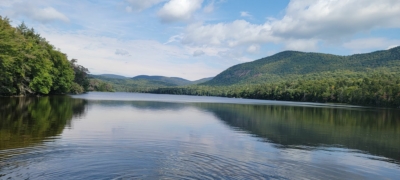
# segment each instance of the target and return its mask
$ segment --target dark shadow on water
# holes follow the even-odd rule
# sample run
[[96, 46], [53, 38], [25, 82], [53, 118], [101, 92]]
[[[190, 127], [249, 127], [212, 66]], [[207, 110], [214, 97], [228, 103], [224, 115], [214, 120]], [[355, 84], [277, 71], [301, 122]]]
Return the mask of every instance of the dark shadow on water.
[[73, 99], [68, 96], [52, 96], [50, 97], [20, 97], [6, 98], [4, 97], [0, 98], [0, 150], [27, 147], [39, 143], [48, 138], [54, 137], [62, 133], [66, 126], [70, 126], [71, 119], [85, 115], [87, 102], [88, 101], [80, 99]]

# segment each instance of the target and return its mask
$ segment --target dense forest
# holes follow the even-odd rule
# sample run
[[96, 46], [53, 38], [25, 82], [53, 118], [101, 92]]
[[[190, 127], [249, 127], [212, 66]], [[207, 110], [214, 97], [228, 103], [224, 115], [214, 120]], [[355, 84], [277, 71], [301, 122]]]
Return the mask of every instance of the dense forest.
[[91, 85], [88, 77], [89, 69], [77, 64], [77, 59], [68, 60], [67, 55], [58, 50], [32, 28], [29, 28], [23, 23], [17, 27], [12, 27], [8, 18], [4, 18], [0, 16], [0, 96], [32, 95], [62, 94], [69, 93], [80, 93], [88, 91]]

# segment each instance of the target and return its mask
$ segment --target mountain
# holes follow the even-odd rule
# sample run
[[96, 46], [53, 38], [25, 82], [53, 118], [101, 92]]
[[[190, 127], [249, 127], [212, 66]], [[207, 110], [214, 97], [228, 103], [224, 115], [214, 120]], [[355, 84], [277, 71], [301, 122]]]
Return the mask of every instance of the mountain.
[[213, 79], [215, 77], [209, 77], [207, 78], [203, 78], [198, 80], [192, 81], [192, 84], [199, 84], [207, 82]]
[[191, 85], [196, 84], [204, 83], [213, 79], [213, 77], [203, 78], [198, 80], [192, 81], [177, 77], [173, 77], [157, 76], [140, 75], [132, 78], [134, 80], [143, 80], [154, 81], [158, 81], [179, 86]]
[[192, 82], [188, 80], [181, 78], [177, 77], [173, 77], [157, 76], [139, 75], [140, 76], [136, 76], [130, 79], [135, 80], [142, 80], [153, 81], [157, 81], [173, 85], [179, 86], [192, 84]]
[[129, 78], [124, 76], [112, 74], [101, 74], [97, 76], [100, 76], [112, 79], [125, 79]]
[[286, 51], [251, 62], [244, 63], [233, 66], [222, 72], [212, 79], [203, 85], [222, 85], [245, 84], [256, 84], [261, 83], [276, 82], [289, 79], [296, 76], [329, 72], [342, 71], [363, 72], [371, 69], [388, 68], [392, 71], [398, 71], [400, 66], [400, 46], [387, 50], [379, 51], [363, 54], [358, 54], [347, 56], [341, 56], [329, 54], [317, 53], [309, 53], [294, 51]]

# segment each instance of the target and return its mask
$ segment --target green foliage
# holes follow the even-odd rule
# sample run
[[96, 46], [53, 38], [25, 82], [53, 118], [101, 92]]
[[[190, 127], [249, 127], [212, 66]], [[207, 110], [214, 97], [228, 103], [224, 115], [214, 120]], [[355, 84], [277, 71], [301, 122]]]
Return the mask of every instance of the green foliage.
[[[87, 73], [83, 67], [75, 64], [71, 65], [67, 58], [67, 56], [58, 50], [32, 29], [27, 28], [24, 23], [15, 28], [10, 25], [9, 19], [0, 17], [0, 95], [5, 96], [21, 95], [40, 94], [61, 94], [68, 93], [74, 80], [86, 90], [88, 86], [88, 80], [84, 81], [81, 71]], [[73, 69], [78, 66], [78, 70]]]
[[70, 91], [71, 84], [74, 80], [75, 76], [75, 73], [71, 66], [70, 62], [68, 60], [66, 55], [58, 51], [52, 51], [50, 55], [54, 65], [53, 72], [52, 70], [54, 84], [53, 84], [51, 92], [54, 93], [59, 94]]
[[75, 94], [80, 94], [85, 92], [83, 87], [75, 82], [73, 82], [71, 86], [70, 93]]
[[75, 74], [74, 81], [74, 82], [78, 84], [82, 87], [85, 92], [88, 91], [89, 87], [89, 76], [88, 78], [89, 71], [88, 69], [80, 65], [76, 64], [77, 60], [76, 59], [72, 59], [70, 62]]
[[23, 70], [25, 66], [17, 67], [17, 63], [21, 61], [21, 55], [20, 50], [24, 48], [22, 43], [24, 39], [21, 33], [16, 33], [15, 28], [11, 27], [9, 19], [0, 17], [0, 94], [10, 95], [18, 93], [20, 84], [16, 81], [23, 75]]
[[89, 82], [89, 91], [93, 91], [108, 92], [114, 92], [113, 86], [109, 83], [107, 83], [101, 80], [97, 79], [90, 79]]

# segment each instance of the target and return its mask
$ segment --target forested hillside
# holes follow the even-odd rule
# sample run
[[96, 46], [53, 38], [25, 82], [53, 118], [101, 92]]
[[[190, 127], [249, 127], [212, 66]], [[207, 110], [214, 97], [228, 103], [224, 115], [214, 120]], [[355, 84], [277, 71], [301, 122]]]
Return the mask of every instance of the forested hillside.
[[101, 74], [97, 76], [100, 76], [113, 79], [125, 79], [129, 78], [124, 76], [112, 74]]
[[277, 82], [290, 79], [299, 75], [303, 75], [327, 72], [332, 72], [340, 70], [347, 70], [355, 72], [364, 72], [371, 69], [384, 68], [388, 68], [387, 70], [394, 72], [400, 70], [400, 47], [396, 47], [388, 50], [375, 52], [364, 54], [359, 54], [348, 56], [340, 56], [328, 54], [314, 53], [308, 53], [293, 51], [286, 51], [264, 58], [251, 62], [236, 65], [224, 71], [205, 84], [208, 85], [222, 85], [245, 84], [255, 84], [271, 82]]
[[240, 64], [227, 69], [211, 80], [203, 84], [181, 87], [160, 88], [149, 92], [153, 93], [197, 95], [260, 99], [293, 101], [345, 103], [359, 105], [387, 107], [393, 107], [400, 108], [400, 47], [396, 47], [388, 50], [349, 56], [339, 56], [316, 53], [307, 53], [291, 51], [282, 52], [275, 55], [251, 62]]
[[81, 93], [88, 90], [89, 86], [89, 81], [87, 77], [89, 71], [84, 67], [77, 64], [77, 60], [68, 60], [67, 55], [58, 50], [32, 28], [31, 30], [23, 24], [15, 28], [10, 25], [9, 19], [0, 16], [0, 96], [53, 94], [76, 93]]

